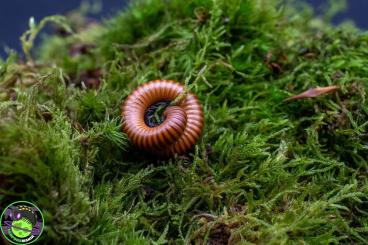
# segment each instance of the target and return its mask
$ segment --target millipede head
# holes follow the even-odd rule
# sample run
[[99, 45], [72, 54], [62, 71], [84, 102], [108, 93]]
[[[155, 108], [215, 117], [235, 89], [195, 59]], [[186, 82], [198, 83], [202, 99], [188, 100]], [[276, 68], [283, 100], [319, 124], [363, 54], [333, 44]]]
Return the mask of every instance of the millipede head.
[[157, 102], [148, 107], [144, 115], [144, 120], [147, 126], [151, 127], [152, 128], [157, 126], [161, 124], [166, 118], [165, 114], [163, 112], [170, 104], [171, 101], [160, 101], [158, 102]]

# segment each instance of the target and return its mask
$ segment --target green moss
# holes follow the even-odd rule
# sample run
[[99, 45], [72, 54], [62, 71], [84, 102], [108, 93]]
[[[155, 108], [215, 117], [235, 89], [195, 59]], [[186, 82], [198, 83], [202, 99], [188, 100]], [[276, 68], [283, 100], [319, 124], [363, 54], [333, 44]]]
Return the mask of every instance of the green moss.
[[[323, 20], [314, 18], [310, 8], [283, 4], [276, 1], [236, 0], [135, 0], [127, 9], [105, 23], [79, 29], [67, 37], [53, 36], [47, 37], [33, 55], [33, 63], [21, 64], [14, 54], [0, 64], [0, 202], [2, 207], [14, 200], [25, 199], [36, 203], [44, 212], [46, 229], [42, 238], [43, 242], [83, 244], [227, 244], [291, 244], [368, 243], [367, 182], [367, 115], [368, 34], [348, 24], [336, 27]], [[120, 106], [128, 94], [141, 84], [153, 79], [171, 79], [180, 81], [199, 97], [205, 111], [205, 126], [203, 134], [194, 150], [187, 155], [168, 160], [159, 160], [143, 154], [131, 144], [121, 131]], [[312, 87], [334, 85], [341, 86], [337, 93], [286, 103], [284, 99]], [[326, 16], [326, 21], [334, 13], [334, 8]], [[57, 23], [66, 26], [59, 18]]]

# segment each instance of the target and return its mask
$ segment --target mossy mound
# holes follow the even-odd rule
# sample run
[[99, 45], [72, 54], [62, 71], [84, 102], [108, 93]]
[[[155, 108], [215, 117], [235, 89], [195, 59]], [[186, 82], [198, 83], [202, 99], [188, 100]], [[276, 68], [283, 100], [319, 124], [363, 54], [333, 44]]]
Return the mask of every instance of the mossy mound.
[[[47, 37], [32, 58], [29, 52], [36, 34], [46, 22], [33, 26], [22, 40], [27, 62], [20, 62], [14, 54], [0, 65], [0, 203], [3, 207], [15, 200], [33, 201], [44, 213], [46, 229], [41, 239], [43, 243], [76, 244], [334, 244], [342, 243], [355, 244], [368, 242], [368, 185], [367, 178], [368, 136], [367, 132], [368, 110], [366, 93], [368, 68], [368, 35], [348, 25], [336, 27], [315, 18], [308, 8], [301, 9], [269, 0], [142, 0], [131, 3], [127, 10], [102, 25], [74, 26], [74, 33]], [[140, 84], [157, 79], [170, 79], [185, 83], [204, 105], [205, 125], [202, 137], [191, 153], [168, 160], [159, 160], [144, 154], [131, 145], [121, 130], [120, 106], [128, 94]], [[312, 87], [338, 85], [340, 89], [332, 94], [288, 102], [283, 99]], [[65, 20], [59, 17], [47, 19], [66, 26]]]

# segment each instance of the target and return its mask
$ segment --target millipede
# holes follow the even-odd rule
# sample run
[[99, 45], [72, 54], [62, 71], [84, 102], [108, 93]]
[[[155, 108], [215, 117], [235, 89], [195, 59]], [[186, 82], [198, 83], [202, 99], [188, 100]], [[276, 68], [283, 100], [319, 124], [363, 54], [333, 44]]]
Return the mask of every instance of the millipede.
[[[182, 155], [187, 152], [193, 147], [200, 136], [204, 123], [202, 108], [196, 96], [190, 92], [186, 93], [184, 86], [177, 82], [169, 80], [154, 80], [146, 83], [140, 86], [130, 94], [122, 105], [121, 112], [123, 119], [123, 130], [127, 135], [133, 144], [146, 151], [162, 157], [170, 157], [174, 155]], [[173, 101], [185, 93], [185, 97], [176, 104], [172, 105]], [[160, 109], [164, 110], [159, 117], [157, 113]]]

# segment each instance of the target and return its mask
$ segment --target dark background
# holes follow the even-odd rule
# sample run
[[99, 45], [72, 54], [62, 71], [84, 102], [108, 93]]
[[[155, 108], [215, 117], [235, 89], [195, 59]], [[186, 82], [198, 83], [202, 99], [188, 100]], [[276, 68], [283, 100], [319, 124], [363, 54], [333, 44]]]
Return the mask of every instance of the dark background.
[[[63, 14], [80, 6], [82, 0], [2, 0], [0, 11], [0, 57], [6, 57], [5, 46], [20, 51], [20, 44], [19, 37], [28, 27], [28, 23], [30, 16], [34, 16], [37, 22], [46, 16], [56, 14]], [[368, 18], [366, 17], [368, 8], [368, 0], [350, 0], [348, 3], [348, 9], [344, 12], [335, 17], [334, 23], [338, 23], [345, 19], [353, 19], [359, 28], [368, 29]], [[119, 10], [125, 7], [128, 0], [102, 0], [102, 11], [95, 17], [99, 19], [107, 18], [112, 16]], [[326, 0], [306, 0], [318, 10], [317, 13], [323, 11], [320, 6], [326, 4]]]
[[[0, 57], [6, 57], [5, 49], [8, 48], [14, 49], [20, 52], [21, 48], [19, 39], [23, 32], [28, 29], [29, 18], [33, 16], [37, 23], [45, 17], [51, 15], [60, 14], [64, 14], [72, 10], [78, 9], [81, 5], [81, 3], [87, 1], [79, 0], [1, 0], [0, 11]], [[125, 7], [128, 0], [99, 0], [102, 4], [102, 8], [100, 13], [92, 17], [99, 19], [109, 18]]]
[[[368, 20], [367, 16], [368, 6], [368, 0], [346, 0], [347, 4], [347, 8], [344, 12], [337, 14], [337, 15], [334, 19], [334, 23], [337, 24], [344, 20], [350, 19], [353, 20], [358, 27], [364, 29], [368, 29]], [[305, 0], [315, 8], [317, 13], [321, 13], [323, 11], [323, 7], [330, 1], [324, 0]], [[331, 0], [334, 1], [336, 0]]]

